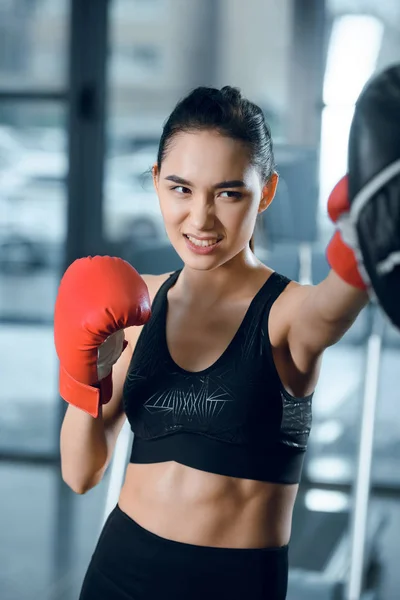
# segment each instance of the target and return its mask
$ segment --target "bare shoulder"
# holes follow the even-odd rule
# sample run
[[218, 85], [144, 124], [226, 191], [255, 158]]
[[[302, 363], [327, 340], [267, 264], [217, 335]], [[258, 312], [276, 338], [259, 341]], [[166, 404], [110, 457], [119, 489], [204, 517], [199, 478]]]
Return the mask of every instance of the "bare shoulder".
[[316, 286], [310, 285], [301, 284], [296, 281], [290, 281], [286, 288], [277, 301], [281, 300], [288, 308], [293, 307], [293, 308], [303, 301], [310, 293], [310, 291]]
[[[163, 283], [167, 280], [171, 273], [167, 273], [159, 275], [146, 275], [148, 274], [141, 275], [147, 286], [149, 293], [151, 303], [152, 303], [158, 291]], [[132, 350], [133, 350], [135, 346], [142, 328], [141, 326], [133, 326], [125, 329], [125, 337]]]
[[152, 303], [154, 298], [162, 284], [167, 280], [171, 273], [165, 273], [167, 274], [155, 275], [140, 275], [145, 282], [148, 288], [149, 294]]

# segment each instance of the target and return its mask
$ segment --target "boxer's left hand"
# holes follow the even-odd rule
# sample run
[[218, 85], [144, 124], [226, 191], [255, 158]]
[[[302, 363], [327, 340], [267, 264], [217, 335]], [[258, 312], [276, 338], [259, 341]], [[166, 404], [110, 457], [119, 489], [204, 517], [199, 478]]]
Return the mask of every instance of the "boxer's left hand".
[[328, 200], [328, 212], [332, 221], [336, 224], [337, 228], [327, 248], [327, 260], [333, 270], [347, 283], [357, 288], [364, 290], [366, 286], [359, 272], [356, 257], [354, 253], [354, 249], [357, 244], [353, 227], [350, 218], [350, 207], [348, 189], [348, 178], [346, 175], [337, 183]]

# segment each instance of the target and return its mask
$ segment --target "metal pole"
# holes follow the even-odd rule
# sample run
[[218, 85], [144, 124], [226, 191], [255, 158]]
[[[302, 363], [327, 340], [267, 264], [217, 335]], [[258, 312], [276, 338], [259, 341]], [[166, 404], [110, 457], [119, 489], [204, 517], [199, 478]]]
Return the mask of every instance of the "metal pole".
[[109, 21], [108, 0], [71, 0], [71, 28], [69, 82], [69, 159], [67, 219], [68, 231], [66, 245], [65, 268], [79, 257], [102, 253], [104, 248], [103, 229], [103, 193], [106, 109], [107, 105], [107, 82], [106, 75]]
[[300, 266], [299, 271], [299, 282], [303, 285], [312, 285], [312, 247], [310, 242], [299, 242], [299, 262]]
[[101, 526], [101, 530], [108, 516], [118, 501], [119, 496], [124, 479], [128, 453], [132, 443], [133, 436], [130, 429], [128, 421], [126, 421], [119, 435], [114, 452], [114, 454], [110, 468], [110, 476]]
[[384, 322], [380, 313], [376, 312], [374, 327], [369, 339], [367, 350], [365, 384], [362, 408], [360, 436], [356, 478], [353, 490], [353, 507], [351, 519], [350, 573], [346, 593], [346, 600], [361, 600], [365, 566], [365, 554], [366, 536], [368, 521], [368, 510], [370, 491], [374, 436], [374, 430], [380, 368], [381, 350], [384, 326]]

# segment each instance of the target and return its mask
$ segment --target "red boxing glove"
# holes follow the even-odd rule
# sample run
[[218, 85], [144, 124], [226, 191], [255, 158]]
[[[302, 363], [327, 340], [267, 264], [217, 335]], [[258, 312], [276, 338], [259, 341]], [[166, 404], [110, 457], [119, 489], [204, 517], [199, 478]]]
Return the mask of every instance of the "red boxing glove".
[[88, 413], [94, 417], [98, 416], [100, 403], [105, 404], [112, 398], [112, 366], [118, 359], [126, 345], [124, 338], [124, 328], [135, 325], [142, 325], [151, 317], [150, 300], [146, 284], [134, 268], [122, 259], [106, 256], [96, 256], [79, 259], [70, 265], [62, 278], [56, 299], [54, 319], [54, 335], [55, 345], [60, 364], [59, 392], [63, 399]]
[[327, 259], [330, 266], [344, 281], [353, 286], [363, 290], [368, 289], [359, 272], [356, 257], [353, 249], [356, 245], [355, 237], [352, 231], [352, 225], [349, 218], [350, 205], [348, 198], [348, 179], [345, 175], [336, 185], [330, 195], [328, 201], [328, 212], [331, 220], [338, 226], [327, 248]]

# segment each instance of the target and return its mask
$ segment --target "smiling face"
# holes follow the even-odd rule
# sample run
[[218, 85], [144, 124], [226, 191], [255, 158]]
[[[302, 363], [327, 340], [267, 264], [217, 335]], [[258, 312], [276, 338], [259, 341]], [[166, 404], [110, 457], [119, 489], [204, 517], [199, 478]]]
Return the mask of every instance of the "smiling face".
[[155, 165], [153, 172], [155, 186], [158, 194], [166, 231], [171, 242], [185, 264], [193, 268], [206, 270], [220, 266], [248, 248], [258, 214], [267, 208], [273, 198], [277, 182], [277, 175], [273, 173], [267, 185], [262, 182], [257, 168], [252, 164], [248, 148], [242, 142], [223, 136], [217, 132], [208, 130], [197, 132], [184, 132], [175, 135], [170, 144], [159, 171]]

